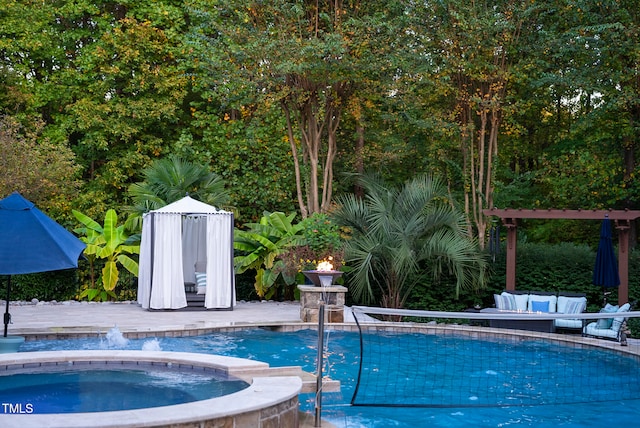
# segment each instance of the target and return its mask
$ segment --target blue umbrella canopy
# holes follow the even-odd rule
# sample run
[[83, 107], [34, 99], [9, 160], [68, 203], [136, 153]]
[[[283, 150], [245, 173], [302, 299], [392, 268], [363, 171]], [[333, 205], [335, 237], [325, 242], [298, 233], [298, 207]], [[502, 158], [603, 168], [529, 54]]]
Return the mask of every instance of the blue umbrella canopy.
[[601, 225], [600, 238], [596, 255], [596, 260], [593, 273], [593, 284], [606, 288], [617, 287], [620, 285], [620, 280], [617, 259], [613, 248], [611, 226], [609, 218], [606, 216]]
[[79, 257], [86, 245], [70, 232], [42, 212], [32, 203], [16, 192], [0, 201], [0, 274], [21, 274], [42, 272], [72, 268], [77, 268]]
[[[16, 192], [0, 201], [0, 275], [22, 274], [42, 272], [72, 268], [77, 268], [79, 257], [86, 245], [71, 233], [39, 210], [34, 204]], [[5, 322], [5, 337], [7, 334], [7, 325], [10, 321], [9, 308], [11, 279], [9, 275], [7, 287]]]

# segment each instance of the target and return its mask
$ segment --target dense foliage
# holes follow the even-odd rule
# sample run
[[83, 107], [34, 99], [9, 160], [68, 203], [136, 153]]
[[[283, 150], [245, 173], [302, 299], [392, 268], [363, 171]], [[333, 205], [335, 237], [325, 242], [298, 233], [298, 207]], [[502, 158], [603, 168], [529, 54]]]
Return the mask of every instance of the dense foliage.
[[[114, 291], [119, 281], [120, 272], [119, 267], [121, 266], [135, 276], [138, 276], [138, 262], [132, 258], [140, 253], [139, 237], [130, 237], [130, 231], [132, 227], [132, 220], [118, 226], [118, 217], [115, 210], [107, 210], [103, 225], [101, 225], [94, 220], [80, 212], [74, 210], [73, 214], [82, 226], [74, 229], [86, 246], [83, 253], [89, 263], [90, 275], [90, 284], [80, 293], [79, 297], [88, 299], [105, 301], [117, 297]], [[102, 265], [101, 269], [97, 270], [98, 265]]]
[[[362, 196], [362, 189], [342, 177], [372, 169], [396, 185], [424, 172], [444, 179], [450, 201], [466, 215], [467, 228], [482, 245], [491, 221], [480, 212], [485, 207], [637, 209], [640, 196], [638, 150], [640, 146], [640, 10], [635, 0], [559, 0], [435, 1], [287, 0], [281, 1], [127, 0], [105, 1], [77, 0], [26, 1], [0, 0], [0, 144], [2, 148], [0, 198], [18, 189], [66, 226], [73, 225], [71, 209], [102, 219], [108, 210], [134, 205], [129, 187], [145, 180], [144, 172], [156, 161], [175, 155], [223, 178], [238, 225], [260, 221], [263, 211], [296, 213], [301, 219], [316, 211], [330, 212], [337, 196], [352, 192]], [[591, 235], [582, 227], [567, 228], [560, 222], [526, 222], [529, 241], [588, 243]], [[633, 224], [631, 240], [635, 245], [637, 233]]]
[[[534, 291], [586, 293], [588, 302], [588, 311], [597, 312], [603, 306], [603, 289], [592, 284], [593, 266], [595, 261], [596, 253], [594, 249], [585, 245], [566, 243], [549, 245], [537, 243], [519, 242], [516, 263], [516, 289]], [[506, 252], [504, 245], [490, 265], [491, 273], [487, 283], [487, 288], [477, 293], [468, 293], [458, 300], [452, 297], [453, 279], [442, 279], [443, 287], [432, 287], [431, 283], [425, 282], [416, 287], [408, 306], [415, 309], [442, 310], [464, 310], [478, 303], [483, 307], [494, 307], [493, 293], [501, 293], [505, 289], [506, 277]], [[640, 301], [640, 253], [636, 250], [630, 254], [629, 263], [629, 302]], [[609, 302], [617, 302], [617, 289], [607, 289]]]
[[152, 210], [159, 209], [170, 203], [178, 201], [188, 195], [205, 203], [224, 209], [229, 199], [228, 193], [225, 188], [223, 179], [217, 174], [210, 171], [207, 166], [185, 161], [174, 155], [168, 157], [157, 160], [149, 167], [143, 171], [144, 181], [132, 184], [129, 188], [128, 192], [132, 199], [134, 206], [129, 209], [140, 215]]
[[272, 213], [265, 213], [258, 223], [250, 223], [246, 225], [246, 230], [235, 230], [234, 247], [236, 254], [234, 261], [234, 267], [237, 274], [241, 274], [249, 270], [255, 271], [255, 290], [258, 296], [270, 298], [275, 294], [278, 288], [276, 282], [283, 272], [283, 262], [279, 257], [290, 248], [303, 243], [302, 227], [301, 223], [293, 224], [295, 214], [286, 215], [280, 211]]
[[26, 198], [52, 215], [64, 218], [65, 213], [69, 214], [70, 203], [77, 195], [79, 184], [79, 168], [75, 161], [75, 157], [72, 151], [64, 144], [54, 144], [48, 139], [40, 139], [39, 135], [43, 129], [44, 123], [33, 124], [32, 128], [26, 129], [13, 118], [0, 115], [0, 172], [0, 195], [4, 197], [15, 191], [19, 192]]
[[[18, 301], [30, 301], [35, 298], [41, 301], [65, 301], [75, 298], [79, 287], [78, 275], [78, 271], [74, 269], [67, 270], [19, 275], [12, 275], [11, 280], [11, 299]], [[6, 290], [7, 276], [0, 276], [2, 286], [2, 290]]]

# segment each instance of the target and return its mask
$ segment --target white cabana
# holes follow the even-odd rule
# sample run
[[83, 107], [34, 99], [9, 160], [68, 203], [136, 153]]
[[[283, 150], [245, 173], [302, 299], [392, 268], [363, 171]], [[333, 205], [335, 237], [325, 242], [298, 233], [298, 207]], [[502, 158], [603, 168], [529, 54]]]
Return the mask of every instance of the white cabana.
[[187, 306], [185, 284], [196, 284], [196, 266], [202, 287], [198, 293], [204, 293], [204, 307], [208, 309], [232, 309], [235, 304], [235, 279], [233, 265], [233, 214], [216, 208], [187, 196], [182, 199], [157, 210], [152, 211], [144, 215], [140, 255], [138, 285], [138, 302], [144, 309], [179, 309]]

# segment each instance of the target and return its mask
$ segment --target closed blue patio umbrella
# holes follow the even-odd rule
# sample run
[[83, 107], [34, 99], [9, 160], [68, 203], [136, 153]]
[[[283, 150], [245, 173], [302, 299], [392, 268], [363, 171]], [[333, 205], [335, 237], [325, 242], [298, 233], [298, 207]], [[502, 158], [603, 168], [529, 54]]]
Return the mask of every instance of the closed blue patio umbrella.
[[593, 284], [599, 286], [603, 287], [604, 302], [606, 303], [606, 289], [620, 286], [620, 280], [617, 259], [613, 247], [611, 225], [607, 215], [601, 225], [600, 238], [596, 255], [596, 259], [593, 274]]
[[6, 295], [6, 311], [4, 317], [4, 337], [7, 337], [7, 331], [11, 318], [9, 311], [9, 306], [11, 287], [11, 275], [43, 272], [73, 268], [77, 268], [79, 258], [86, 245], [75, 236], [42, 212], [32, 203], [15, 191], [14, 193], [0, 201], [0, 275], [8, 275]]

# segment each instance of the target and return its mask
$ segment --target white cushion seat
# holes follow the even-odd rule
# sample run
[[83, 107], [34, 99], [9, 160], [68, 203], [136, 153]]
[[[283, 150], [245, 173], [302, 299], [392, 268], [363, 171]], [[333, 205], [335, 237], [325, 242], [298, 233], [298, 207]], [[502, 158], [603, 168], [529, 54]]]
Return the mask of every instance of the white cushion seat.
[[556, 327], [556, 328], [567, 329], [582, 329], [583, 325], [583, 323], [581, 319], [557, 319], [553, 321]]
[[585, 328], [584, 332], [586, 335], [598, 337], [603, 337], [612, 339], [617, 340], [618, 332], [610, 328], [608, 329], [597, 328], [597, 322], [593, 322], [588, 324]]
[[[557, 303], [557, 312], [566, 314], [573, 313], [581, 313], [585, 311], [587, 302], [586, 297], [576, 297], [558, 296]], [[571, 329], [583, 329], [583, 321], [580, 319], [557, 319], [554, 321], [556, 328]]]

